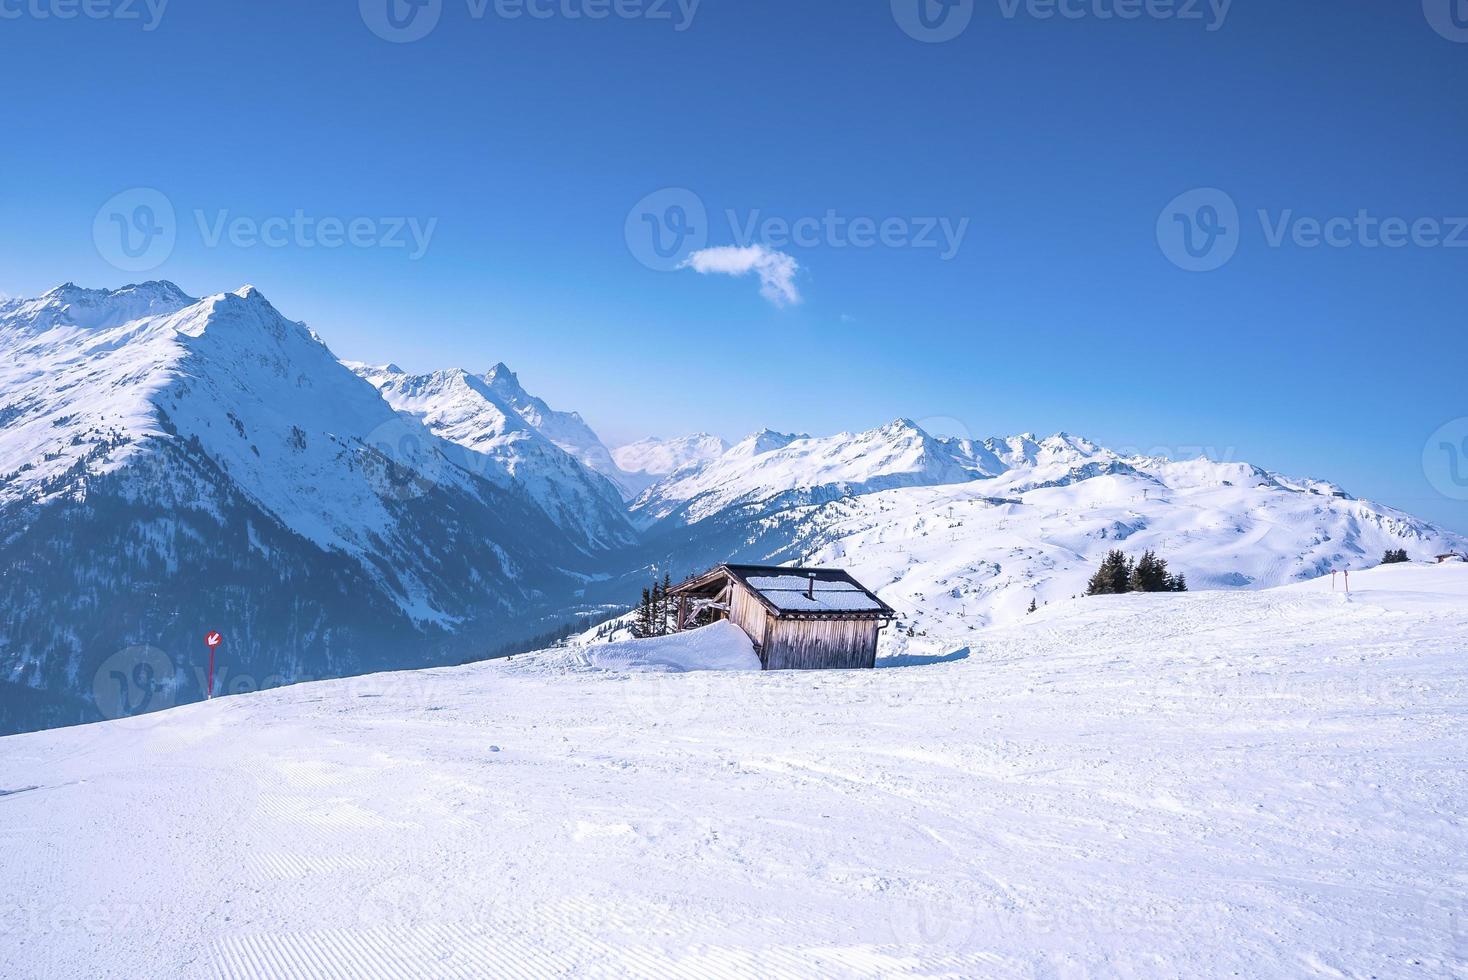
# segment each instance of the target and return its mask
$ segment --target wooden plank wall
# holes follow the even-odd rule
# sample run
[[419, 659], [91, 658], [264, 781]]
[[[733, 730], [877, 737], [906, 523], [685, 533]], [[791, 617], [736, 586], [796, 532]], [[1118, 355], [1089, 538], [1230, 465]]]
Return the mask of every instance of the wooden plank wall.
[[864, 669], [874, 668], [879, 624], [877, 620], [808, 620], [774, 619], [771, 623], [763, 656], [766, 669]]
[[730, 619], [747, 633], [758, 651], [762, 651], [767, 639], [767, 628], [770, 617], [766, 608], [758, 598], [738, 583], [734, 583], [731, 590]]

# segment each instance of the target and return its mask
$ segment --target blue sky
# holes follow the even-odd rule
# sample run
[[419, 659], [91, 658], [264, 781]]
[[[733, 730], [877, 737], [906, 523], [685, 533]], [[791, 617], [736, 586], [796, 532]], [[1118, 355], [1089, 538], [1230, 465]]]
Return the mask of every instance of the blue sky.
[[[1468, 448], [1465, 314], [1468, 302], [1468, 200], [1468, 8], [1466, 1], [1252, 3], [974, 0], [919, 20], [915, 1], [668, 0], [488, 0], [428, 0], [406, 31], [433, 26], [422, 38], [393, 44], [384, 1], [207, 3], [93, 0], [107, 17], [59, 19], [66, 0], [0, 0], [6, 153], [0, 192], [0, 291], [31, 296], [65, 279], [96, 286], [167, 277], [197, 295], [255, 282], [285, 314], [311, 323], [341, 356], [424, 369], [509, 362], [532, 391], [585, 415], [610, 442], [703, 429], [734, 437], [762, 426], [820, 433], [869, 427], [902, 415], [977, 435], [1071, 430], [1116, 447], [1222, 456], [1338, 481], [1350, 489], [1468, 532], [1468, 491], [1444, 444]], [[110, 201], [135, 217], [138, 187], [158, 190], [174, 213], [171, 249], [137, 272], [106, 241]], [[693, 260], [693, 246], [763, 245], [769, 280], [665, 267]], [[250, 228], [282, 228], [299, 212], [305, 222], [362, 220], [358, 244], [325, 249], [315, 232], [285, 231], [279, 246], [252, 241]], [[668, 260], [652, 257], [637, 228], [670, 230], [671, 203], [691, 203], [698, 234]], [[699, 269], [735, 268], [754, 256], [709, 252]], [[418, 258], [405, 219], [431, 231]], [[1372, 247], [1392, 219], [1403, 245]], [[779, 242], [783, 223], [809, 231], [798, 243]], [[863, 221], [887, 240], [858, 244]]]

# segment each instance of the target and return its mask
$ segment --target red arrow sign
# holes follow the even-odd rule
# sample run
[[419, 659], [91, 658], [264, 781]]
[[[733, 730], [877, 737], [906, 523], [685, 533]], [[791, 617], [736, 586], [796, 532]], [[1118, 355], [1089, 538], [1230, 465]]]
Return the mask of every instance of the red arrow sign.
[[210, 657], [208, 679], [208, 688], [206, 692], [206, 699], [212, 699], [213, 689], [215, 650], [222, 642], [222, 635], [217, 631], [210, 631], [205, 634], [204, 641], [209, 651]]

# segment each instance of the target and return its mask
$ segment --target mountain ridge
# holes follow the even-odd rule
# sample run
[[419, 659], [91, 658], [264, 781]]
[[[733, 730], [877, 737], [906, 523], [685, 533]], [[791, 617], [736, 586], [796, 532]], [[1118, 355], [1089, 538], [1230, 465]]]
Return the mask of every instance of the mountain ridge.
[[257, 683], [472, 660], [579, 618], [615, 614], [653, 577], [694, 573], [723, 560], [843, 565], [905, 615], [884, 643], [900, 646], [925, 635], [955, 644], [976, 627], [1022, 618], [1029, 604], [1075, 595], [1107, 549], [1156, 549], [1197, 588], [1257, 588], [1375, 562], [1385, 548], [1407, 547], [1416, 557], [1468, 548], [1468, 540], [1322, 480], [1299, 479], [1244, 463], [1119, 454], [1070, 432], [970, 439], [937, 437], [905, 417], [863, 432], [819, 436], [762, 429], [733, 444], [706, 434], [620, 446], [627, 470], [577, 413], [554, 410], [501, 362], [482, 374], [456, 368], [422, 374], [341, 361], [307, 325], [286, 318], [253, 286], [195, 299], [171, 283], [149, 282], [107, 291], [65, 284], [37, 298], [0, 301], [0, 699], [0, 731], [96, 717], [87, 681], [116, 650], [143, 643], [187, 659], [205, 628], [228, 634], [233, 664]]

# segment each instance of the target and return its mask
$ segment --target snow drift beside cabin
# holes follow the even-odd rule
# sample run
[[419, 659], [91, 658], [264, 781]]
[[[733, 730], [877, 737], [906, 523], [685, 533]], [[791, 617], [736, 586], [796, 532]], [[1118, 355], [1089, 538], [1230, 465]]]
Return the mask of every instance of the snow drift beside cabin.
[[550, 651], [544, 654], [513, 658], [517, 669], [557, 673], [576, 668], [617, 671], [678, 673], [696, 671], [758, 671], [762, 667], [748, 636], [737, 626], [728, 622], [720, 622], [705, 627], [663, 637], [652, 637]]

